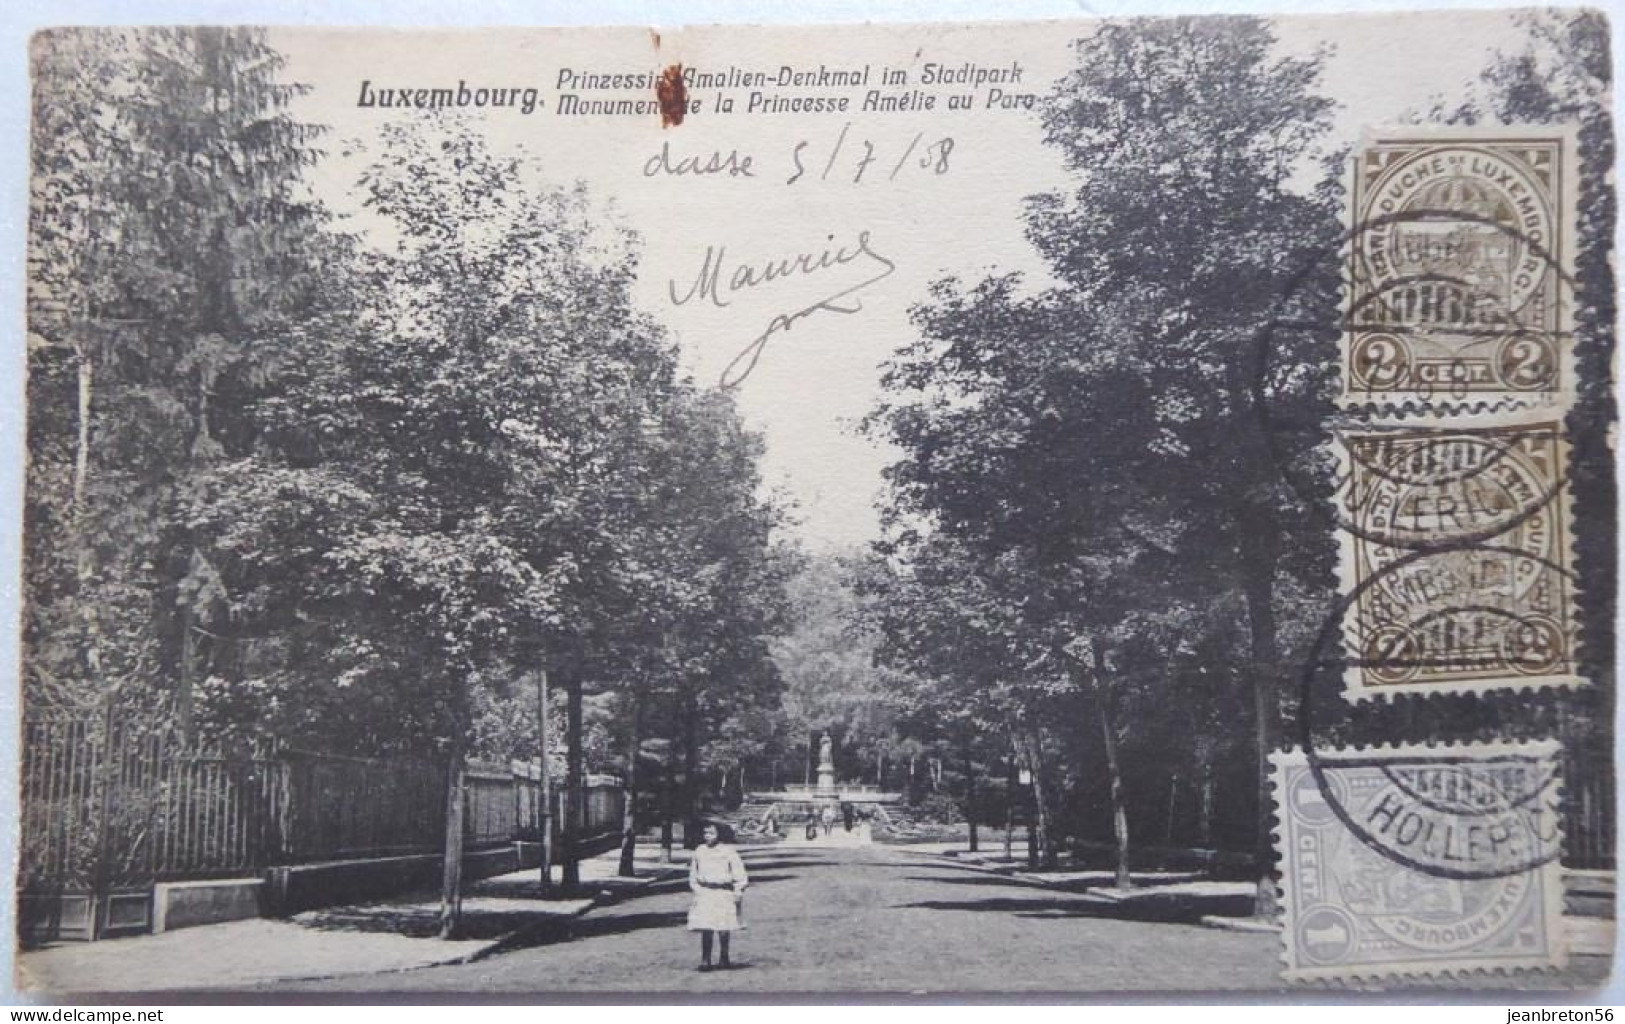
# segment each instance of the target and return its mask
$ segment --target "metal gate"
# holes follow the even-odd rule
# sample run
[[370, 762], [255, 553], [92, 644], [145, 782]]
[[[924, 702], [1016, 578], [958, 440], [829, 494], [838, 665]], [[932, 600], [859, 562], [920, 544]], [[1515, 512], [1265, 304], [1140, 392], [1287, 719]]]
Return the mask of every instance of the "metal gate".
[[24, 939], [89, 939], [144, 932], [151, 928], [153, 885], [160, 881], [258, 872], [280, 846], [281, 810], [286, 806], [286, 769], [279, 762], [249, 758], [230, 758], [187, 747], [171, 729], [119, 721], [115, 707], [96, 712], [52, 711], [30, 713], [23, 719], [18, 927]]

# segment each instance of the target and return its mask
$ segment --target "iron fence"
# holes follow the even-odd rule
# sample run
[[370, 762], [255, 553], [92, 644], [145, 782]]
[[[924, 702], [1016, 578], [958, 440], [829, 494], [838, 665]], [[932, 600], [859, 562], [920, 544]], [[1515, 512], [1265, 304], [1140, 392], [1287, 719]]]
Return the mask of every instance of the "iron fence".
[[[274, 865], [438, 852], [444, 847], [445, 767], [406, 759], [374, 759], [284, 749], [272, 757], [229, 756], [187, 744], [170, 730], [121, 727], [105, 712], [35, 713], [25, 717], [22, 733], [22, 807], [19, 888], [24, 893], [127, 890], [165, 881], [253, 874]], [[538, 836], [540, 781], [529, 767], [475, 763], [464, 774], [464, 841], [473, 848]], [[596, 841], [619, 830], [625, 797], [615, 779], [593, 775], [581, 787], [585, 827], [578, 841]], [[555, 780], [552, 811], [556, 828], [564, 823], [565, 787]]]

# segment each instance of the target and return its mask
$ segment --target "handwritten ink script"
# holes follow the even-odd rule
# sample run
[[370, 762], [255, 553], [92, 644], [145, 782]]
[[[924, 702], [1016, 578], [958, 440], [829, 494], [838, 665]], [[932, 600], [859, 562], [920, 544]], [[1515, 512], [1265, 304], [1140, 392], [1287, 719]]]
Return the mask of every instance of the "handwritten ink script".
[[[850, 175], [851, 184], [861, 184], [867, 176], [876, 181], [882, 172], [889, 182], [911, 167], [940, 177], [951, 170], [951, 159], [956, 143], [950, 135], [927, 142], [925, 132], [917, 132], [906, 145], [892, 145], [889, 150], [871, 138], [851, 138], [851, 124], [846, 124], [830, 145], [816, 145], [808, 140], [800, 140], [789, 153], [792, 172], [782, 179], [784, 185], [794, 185], [804, 179], [829, 180], [833, 171], [839, 180]], [[660, 150], [643, 161], [642, 172], [645, 177], [693, 178], [756, 178], [755, 156], [735, 148], [725, 153], [719, 150], [690, 154], [675, 152], [670, 140], [663, 142]], [[882, 167], [871, 176], [870, 168], [878, 163]]]
[[[756, 367], [766, 346], [777, 334], [788, 331], [798, 322], [820, 312], [850, 315], [863, 311], [861, 292], [895, 273], [897, 264], [876, 250], [870, 231], [862, 229], [854, 242], [824, 246], [817, 250], [750, 263], [731, 263], [725, 246], [707, 246], [698, 271], [686, 290], [680, 293], [678, 281], [668, 279], [668, 295], [674, 307], [707, 300], [717, 308], [728, 308], [737, 294], [761, 289], [787, 280], [821, 276], [842, 267], [853, 266], [867, 270], [869, 275], [855, 283], [847, 284], [804, 306], [772, 314], [763, 330], [752, 338], [724, 368], [719, 382], [724, 389], [738, 387]], [[830, 234], [825, 240], [833, 244], [837, 236]]]

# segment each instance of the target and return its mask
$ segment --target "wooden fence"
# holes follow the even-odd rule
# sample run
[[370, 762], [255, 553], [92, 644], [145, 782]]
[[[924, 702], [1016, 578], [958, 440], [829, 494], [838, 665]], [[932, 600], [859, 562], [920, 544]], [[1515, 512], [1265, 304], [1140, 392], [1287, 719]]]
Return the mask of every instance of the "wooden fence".
[[[466, 774], [465, 788], [468, 798], [469, 835], [507, 834], [530, 841], [539, 840], [541, 833], [540, 777], [535, 763], [515, 762], [507, 767], [472, 764]], [[620, 832], [624, 824], [625, 791], [614, 776], [590, 774], [583, 780], [579, 842], [591, 844]], [[551, 817], [556, 831], [566, 814], [566, 792], [561, 780], [554, 778], [551, 792]]]
[[[444, 848], [445, 767], [417, 761], [372, 759], [291, 750], [262, 758], [231, 756], [185, 746], [170, 732], [120, 729], [107, 714], [35, 715], [23, 721], [20, 891], [38, 893], [134, 889], [160, 881], [250, 875], [275, 865], [437, 852]], [[465, 771], [465, 841], [472, 849], [538, 837], [540, 780], [531, 766], [475, 764]], [[592, 842], [620, 829], [624, 795], [615, 779], [594, 775], [582, 788], [587, 822], [579, 841]], [[555, 822], [563, 823], [564, 785], [555, 782]]]
[[360, 858], [436, 850], [443, 841], [445, 816], [445, 771], [439, 766], [407, 760], [385, 760], [290, 751], [283, 758], [288, 777], [288, 800], [281, 816], [286, 824], [282, 848], [275, 853], [279, 863]]

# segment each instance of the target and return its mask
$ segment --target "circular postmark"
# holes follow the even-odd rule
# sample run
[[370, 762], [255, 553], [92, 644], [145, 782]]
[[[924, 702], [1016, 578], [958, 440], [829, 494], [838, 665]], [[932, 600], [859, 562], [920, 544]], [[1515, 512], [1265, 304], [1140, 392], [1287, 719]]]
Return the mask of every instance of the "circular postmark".
[[[1364, 597], [1444, 555], [1467, 555], [1469, 562], [1497, 561], [1522, 576], [1515, 563], [1530, 563], [1547, 576], [1568, 574], [1560, 565], [1514, 548], [1474, 545], [1447, 552], [1408, 552], [1340, 598], [1323, 624], [1299, 680], [1298, 740], [1319, 801], [1292, 793], [1291, 804], [1324, 807], [1358, 843], [1388, 861], [1432, 877], [1457, 880], [1503, 879], [1524, 874], [1558, 857], [1561, 844], [1557, 823], [1555, 761], [1549, 754], [1511, 749], [1475, 751], [1448, 748], [1403, 752], [1322, 752], [1315, 742], [1314, 696], [1318, 687], [1341, 687], [1340, 673], [1350, 667], [1376, 672], [1377, 678], [1411, 682], [1423, 673], [1505, 673], [1507, 648], [1530, 666], [1554, 664], [1541, 645], [1566, 647], [1568, 633], [1539, 614], [1520, 614], [1512, 604], [1497, 604], [1482, 588], [1440, 589], [1424, 611], [1359, 636], [1355, 626], [1355, 660], [1338, 655], [1349, 638], [1350, 617]], [[1480, 661], [1491, 648], [1501, 652], [1492, 666]]]
[[1345, 650], [1355, 657], [1348, 670], [1360, 693], [1441, 691], [1504, 683], [1508, 679], [1564, 677], [1572, 670], [1574, 648], [1566, 597], [1571, 576], [1542, 551], [1515, 547], [1481, 545], [1407, 555], [1381, 548], [1383, 556], [1398, 556], [1370, 564], [1342, 623]]
[[1346, 464], [1338, 496], [1347, 532], [1370, 544], [1398, 550], [1434, 549], [1532, 533], [1548, 544], [1554, 531], [1543, 519], [1568, 477], [1560, 424], [1470, 430], [1441, 428], [1351, 433], [1340, 438]]
[[1528, 309], [1551, 283], [1551, 263], [1542, 255], [1553, 243], [1556, 218], [1547, 189], [1528, 165], [1490, 147], [1459, 144], [1424, 147], [1394, 158], [1375, 174], [1363, 190], [1363, 209], [1356, 212], [1370, 227], [1355, 236], [1355, 258], [1374, 293], [1385, 296], [1379, 303], [1400, 322], [1430, 322], [1460, 326], [1496, 321]]
[[1558, 381], [1559, 363], [1550, 327], [1524, 320], [1523, 313], [1506, 309], [1505, 295], [1483, 292], [1475, 281], [1430, 274], [1384, 284], [1380, 289], [1364, 291], [1357, 284], [1350, 289], [1359, 292], [1349, 303], [1345, 325], [1349, 334], [1345, 384], [1349, 394], [1373, 399], [1430, 400], [1440, 396], [1460, 401], [1473, 394], [1526, 393], [1550, 390]]
[[[1300, 680], [1298, 737], [1316, 799], [1294, 791], [1287, 799], [1294, 815], [1331, 814], [1390, 884], [1418, 883], [1415, 892], [1389, 892], [1393, 939], [1447, 948], [1466, 932], [1494, 925], [1496, 901], [1531, 884], [1528, 873], [1558, 857], [1554, 751], [1501, 746], [1365, 752], [1318, 750], [1312, 698], [1319, 687], [1342, 691], [1349, 672], [1368, 693], [1449, 691], [1556, 673], [1571, 662], [1562, 500], [1569, 476], [1562, 417], [1519, 416], [1519, 426], [1488, 429], [1471, 415], [1491, 407], [1535, 410], [1542, 396], [1566, 386], [1561, 304], [1576, 286], [1561, 264], [1558, 206], [1536, 160], [1509, 148], [1448, 141], [1383, 150], [1357, 166], [1352, 226], [1324, 240], [1286, 277], [1252, 350], [1252, 404], [1276, 469], [1310, 514], [1337, 530], [1354, 575], [1323, 624]], [[1432, 914], [1424, 894], [1470, 891], [1485, 904]], [[1483, 886], [1435, 885], [1477, 879]]]
[[[1412, 551], [1488, 540], [1555, 497], [1566, 486], [1570, 470], [1566, 460], [1529, 492], [1493, 519], [1430, 538], [1367, 531], [1352, 513], [1349, 491], [1362, 481], [1354, 468], [1392, 476], [1383, 456], [1343, 455], [1356, 465], [1341, 467], [1332, 447], [1336, 436], [1362, 434], [1408, 438], [1414, 463], [1418, 438], [1435, 486], [1464, 486], [1469, 478], [1519, 450], [1517, 436], [1478, 437], [1476, 458], [1466, 455], [1462, 440], [1472, 432], [1440, 423], [1441, 401], [1535, 394], [1554, 386], [1561, 334], [1528, 324], [1528, 303], [1514, 310], [1481, 282], [1432, 270], [1413, 275], [1390, 273], [1392, 262], [1381, 264], [1382, 284], [1373, 286], [1356, 252], [1380, 247], [1365, 237], [1379, 232], [1393, 248], [1396, 228], [1443, 223], [1468, 224], [1505, 239], [1524, 265], [1533, 259], [1550, 281], [1549, 292], [1571, 294], [1575, 283], [1548, 248], [1549, 234], [1531, 235], [1500, 214], [1403, 206], [1368, 218], [1315, 246], [1284, 281], [1269, 315], [1254, 333], [1249, 376], [1252, 408], [1274, 466], [1305, 509], [1340, 531]], [[1341, 407], [1335, 397], [1339, 363], [1346, 395], [1385, 394], [1405, 403], [1406, 417], [1374, 419], [1368, 406]], [[1421, 288], [1435, 286], [1459, 289], [1456, 300], [1420, 298]]]
[[1562, 272], [1555, 258], [1557, 218], [1553, 197], [1536, 164], [1493, 146], [1457, 143], [1395, 151], [1361, 177], [1355, 201], [1356, 230], [1351, 233], [1347, 313], [1349, 340], [1345, 385], [1349, 396], [1467, 399], [1471, 395], [1539, 392], [1557, 387], [1561, 370], [1555, 338]]

